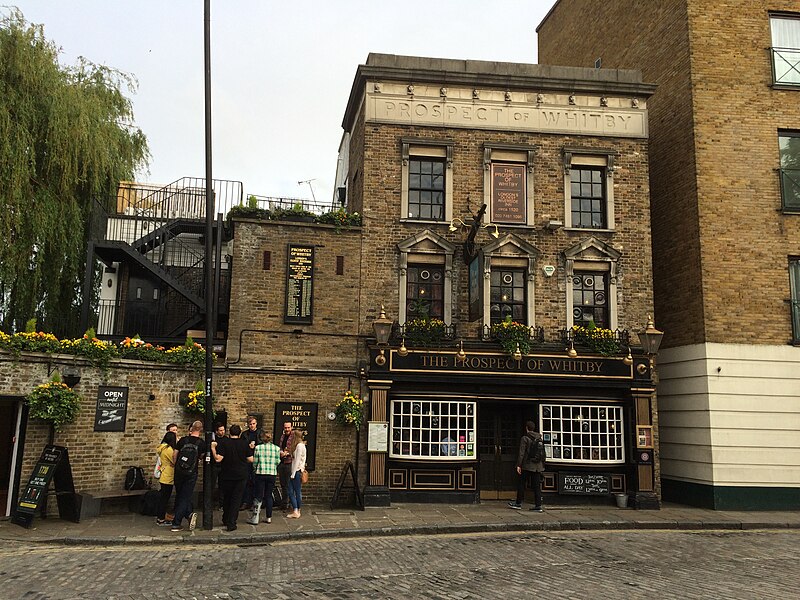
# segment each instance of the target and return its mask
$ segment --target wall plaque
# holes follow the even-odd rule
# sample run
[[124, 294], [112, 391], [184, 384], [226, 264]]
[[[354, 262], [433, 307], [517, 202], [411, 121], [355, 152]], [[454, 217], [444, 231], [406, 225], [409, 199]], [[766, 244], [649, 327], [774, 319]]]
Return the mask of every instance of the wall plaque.
[[307, 470], [312, 473], [315, 469], [316, 444], [317, 436], [317, 425], [318, 403], [288, 402], [290, 403], [276, 403], [273, 437], [273, 442], [278, 445], [282, 432], [283, 422], [292, 422], [292, 429], [298, 429], [306, 432], [305, 440], [307, 449]]
[[308, 324], [312, 323], [313, 281], [314, 248], [310, 246], [288, 245], [285, 319], [284, 323], [295, 323]]
[[496, 223], [503, 223], [522, 224], [526, 223], [527, 214], [526, 205], [526, 166], [522, 164], [492, 163], [491, 168], [491, 193], [492, 211], [491, 222]]
[[126, 425], [126, 419], [128, 399], [128, 387], [99, 386], [98, 392], [94, 425], [94, 431], [113, 432], [124, 432]]

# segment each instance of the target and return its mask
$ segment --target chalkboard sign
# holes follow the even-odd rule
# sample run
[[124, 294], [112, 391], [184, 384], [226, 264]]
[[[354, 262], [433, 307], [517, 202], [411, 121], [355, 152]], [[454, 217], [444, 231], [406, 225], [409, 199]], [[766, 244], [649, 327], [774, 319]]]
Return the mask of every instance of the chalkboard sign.
[[286, 303], [284, 322], [289, 323], [295, 323], [308, 324], [312, 323], [313, 277], [314, 247], [310, 246], [304, 246], [288, 245]]
[[316, 442], [318, 403], [298, 403], [276, 403], [274, 425], [273, 442], [277, 445], [280, 439], [284, 422], [292, 422], [292, 428], [306, 432], [307, 470], [312, 473], [315, 469]]
[[128, 387], [123, 387], [99, 386], [98, 390], [95, 419], [94, 424], [94, 431], [115, 432], [124, 432], [125, 430], [128, 399]]
[[59, 511], [59, 517], [79, 523], [79, 513], [67, 448], [59, 446], [47, 445], [33, 469], [32, 473], [12, 518], [12, 522], [27, 528], [31, 525], [35, 512], [43, 503], [50, 483], [54, 481]]
[[570, 473], [559, 473], [559, 494], [589, 495], [608, 495], [610, 492], [610, 476], [602, 474]]

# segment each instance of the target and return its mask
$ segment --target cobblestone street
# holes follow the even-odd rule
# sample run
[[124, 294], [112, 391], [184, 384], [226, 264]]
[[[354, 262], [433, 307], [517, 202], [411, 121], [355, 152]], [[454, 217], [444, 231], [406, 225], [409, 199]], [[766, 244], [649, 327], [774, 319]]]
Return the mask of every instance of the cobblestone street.
[[249, 546], [223, 545], [194, 547], [183, 545], [108, 547], [37, 546], [28, 548], [5, 546], [0, 552], [0, 597], [5, 599], [60, 600], [92, 598], [121, 599], [167, 598], [230, 599], [331, 598], [458, 598], [525, 597], [624, 598], [783, 598], [794, 596], [800, 575], [800, 531], [753, 531], [731, 532], [705, 531], [578, 531], [572, 532], [479, 534], [295, 541]]

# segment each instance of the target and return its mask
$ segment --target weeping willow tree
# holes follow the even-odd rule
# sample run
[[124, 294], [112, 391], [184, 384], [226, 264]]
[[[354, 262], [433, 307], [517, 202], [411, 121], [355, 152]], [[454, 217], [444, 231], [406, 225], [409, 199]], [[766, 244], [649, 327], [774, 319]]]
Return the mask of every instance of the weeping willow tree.
[[134, 93], [136, 81], [131, 76], [82, 58], [74, 65], [60, 65], [58, 46], [45, 38], [42, 25], [28, 23], [17, 9], [9, 9], [0, 14], [0, 326], [6, 331], [21, 330], [28, 319], [36, 317], [41, 329], [75, 335], [82, 302], [91, 300], [82, 296], [81, 286], [92, 211], [95, 200], [114, 197], [119, 180], [132, 179], [135, 173], [146, 166], [149, 156], [146, 137], [133, 123], [132, 103], [123, 92]]

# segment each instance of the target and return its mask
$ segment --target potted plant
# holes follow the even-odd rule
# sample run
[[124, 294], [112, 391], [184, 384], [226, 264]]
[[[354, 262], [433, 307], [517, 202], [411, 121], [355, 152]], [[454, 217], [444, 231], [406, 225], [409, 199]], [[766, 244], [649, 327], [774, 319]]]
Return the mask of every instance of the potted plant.
[[574, 342], [588, 347], [593, 351], [605, 356], [612, 356], [620, 352], [620, 344], [614, 331], [607, 329], [597, 327], [591, 320], [587, 326], [573, 326], [571, 330]]
[[413, 346], [420, 346], [424, 347], [437, 345], [444, 340], [446, 332], [446, 325], [442, 320], [428, 317], [412, 319], [406, 322], [403, 327], [404, 338], [407, 344]]
[[353, 426], [358, 430], [363, 423], [364, 415], [363, 399], [356, 395], [351, 390], [347, 390], [342, 399], [336, 405], [334, 410], [336, 417], [336, 422], [342, 425]]
[[523, 354], [528, 354], [531, 347], [531, 329], [526, 325], [512, 320], [508, 315], [502, 322], [496, 323], [491, 326], [491, 337], [499, 342], [504, 351], [509, 354], [514, 354], [519, 346], [519, 351]]
[[61, 381], [57, 371], [50, 382], [39, 385], [25, 397], [29, 406], [30, 416], [47, 421], [55, 431], [59, 431], [66, 425], [74, 421], [80, 407], [81, 396], [74, 391]]

